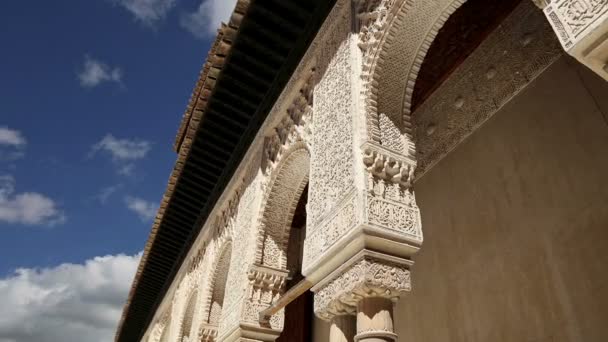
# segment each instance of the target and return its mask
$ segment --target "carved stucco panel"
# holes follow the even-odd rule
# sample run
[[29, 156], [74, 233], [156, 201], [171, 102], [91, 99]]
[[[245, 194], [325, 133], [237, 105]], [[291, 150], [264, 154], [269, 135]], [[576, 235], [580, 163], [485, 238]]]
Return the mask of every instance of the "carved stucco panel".
[[238, 214], [236, 220], [236, 230], [235, 234], [239, 237], [233, 240], [233, 250], [230, 270], [228, 276], [226, 292], [218, 335], [230, 329], [238, 324], [239, 320], [238, 312], [247, 288], [247, 278], [246, 274], [249, 261], [248, 257], [254, 253], [254, 240], [251, 238], [246, 238], [253, 235], [253, 224], [257, 211], [257, 204], [260, 196], [259, 189], [259, 176], [258, 172], [260, 165], [259, 158], [253, 161], [248, 175], [245, 179], [245, 188], [238, 207]]
[[333, 214], [320, 223], [319, 228], [307, 234], [305, 242], [304, 253], [303, 268], [306, 269], [310, 267], [333, 245], [361, 222], [358, 208], [357, 194], [355, 188], [348, 191], [340, 207], [335, 210]]
[[350, 6], [345, 6], [340, 9], [340, 14], [330, 29], [326, 30], [326, 36], [321, 38], [322, 42], [319, 46], [317, 66], [318, 82], [314, 90], [314, 106], [313, 141], [311, 155], [311, 167], [307, 226], [314, 230], [318, 225], [319, 220], [333, 210], [354, 182], [353, 167], [353, 125], [351, 76], [354, 71], [349, 39], [350, 31]]

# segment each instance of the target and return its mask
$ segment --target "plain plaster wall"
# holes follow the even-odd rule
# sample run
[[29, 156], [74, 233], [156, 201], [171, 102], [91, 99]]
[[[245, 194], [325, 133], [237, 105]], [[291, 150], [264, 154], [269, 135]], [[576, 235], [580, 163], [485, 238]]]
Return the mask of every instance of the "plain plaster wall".
[[[399, 302], [395, 309], [395, 326], [401, 342], [444, 342], [448, 341], [491, 342], [608, 342], [608, 84], [568, 57], [562, 57], [416, 183], [416, 193], [422, 216], [425, 241], [422, 250], [416, 255], [413, 270], [413, 291]], [[328, 341], [328, 325], [317, 320], [315, 326], [315, 341]]]

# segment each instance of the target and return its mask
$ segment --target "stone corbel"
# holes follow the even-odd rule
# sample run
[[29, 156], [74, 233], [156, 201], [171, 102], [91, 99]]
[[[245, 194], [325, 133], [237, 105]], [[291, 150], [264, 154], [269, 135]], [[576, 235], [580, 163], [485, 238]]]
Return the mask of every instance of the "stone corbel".
[[397, 337], [393, 331], [392, 310], [393, 303], [406, 293], [411, 290], [410, 266], [412, 265], [412, 261], [368, 250], [363, 250], [327, 277], [312, 289], [315, 294], [314, 309], [317, 316], [328, 321], [332, 321], [337, 317], [352, 315], [357, 315], [356, 341], [364, 341], [368, 339], [381, 338], [382, 341], [396, 341]]
[[565, 51], [608, 81], [608, 0], [562, 0], [542, 1], [536, 0], [535, 3], [539, 4], [554, 30]]

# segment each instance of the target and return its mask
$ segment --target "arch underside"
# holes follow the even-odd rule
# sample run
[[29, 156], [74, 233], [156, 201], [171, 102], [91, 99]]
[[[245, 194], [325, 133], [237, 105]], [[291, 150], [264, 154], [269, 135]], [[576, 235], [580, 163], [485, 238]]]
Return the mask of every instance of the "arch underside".
[[310, 157], [307, 149], [303, 143], [291, 149], [279, 163], [270, 182], [270, 190], [264, 208], [261, 225], [262, 244], [257, 262], [261, 265], [279, 269], [287, 269], [287, 252], [291, 223], [299, 200], [308, 182], [309, 174]]
[[229, 240], [221, 249], [221, 253], [218, 257], [213, 273], [211, 287], [211, 292], [209, 296], [208, 303], [206, 306], [205, 319], [206, 323], [214, 326], [218, 326], [220, 322], [224, 300], [229, 269], [230, 267], [230, 262], [232, 251], [232, 244]]
[[194, 289], [193, 293], [189, 297], [186, 303], [187, 306], [184, 314], [182, 322], [181, 331], [179, 335], [179, 342], [185, 337], [191, 337], [193, 334], [192, 330], [193, 326], [193, 322], [196, 308], [198, 303], [198, 290]]

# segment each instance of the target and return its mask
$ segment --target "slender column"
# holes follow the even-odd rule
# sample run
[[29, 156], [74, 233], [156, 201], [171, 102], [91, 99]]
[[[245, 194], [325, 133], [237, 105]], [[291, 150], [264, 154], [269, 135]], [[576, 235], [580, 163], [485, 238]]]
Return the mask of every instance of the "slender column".
[[363, 250], [331, 274], [312, 289], [315, 293], [314, 312], [320, 318], [333, 323], [330, 332], [330, 342], [351, 341], [347, 339], [341, 339], [340, 330], [346, 335], [348, 324], [343, 319], [356, 313], [356, 334], [353, 341], [376, 342], [397, 342], [397, 337], [393, 328], [393, 302], [411, 289], [410, 271], [411, 261], [367, 250]]
[[329, 342], [353, 342], [356, 331], [356, 320], [355, 316], [351, 315], [339, 315], [333, 317], [331, 321], [330, 334]]
[[393, 342], [397, 341], [397, 336], [394, 332], [393, 323], [393, 303], [390, 299], [379, 297], [366, 297], [359, 301], [357, 309], [357, 334], [354, 339], [358, 342]]

